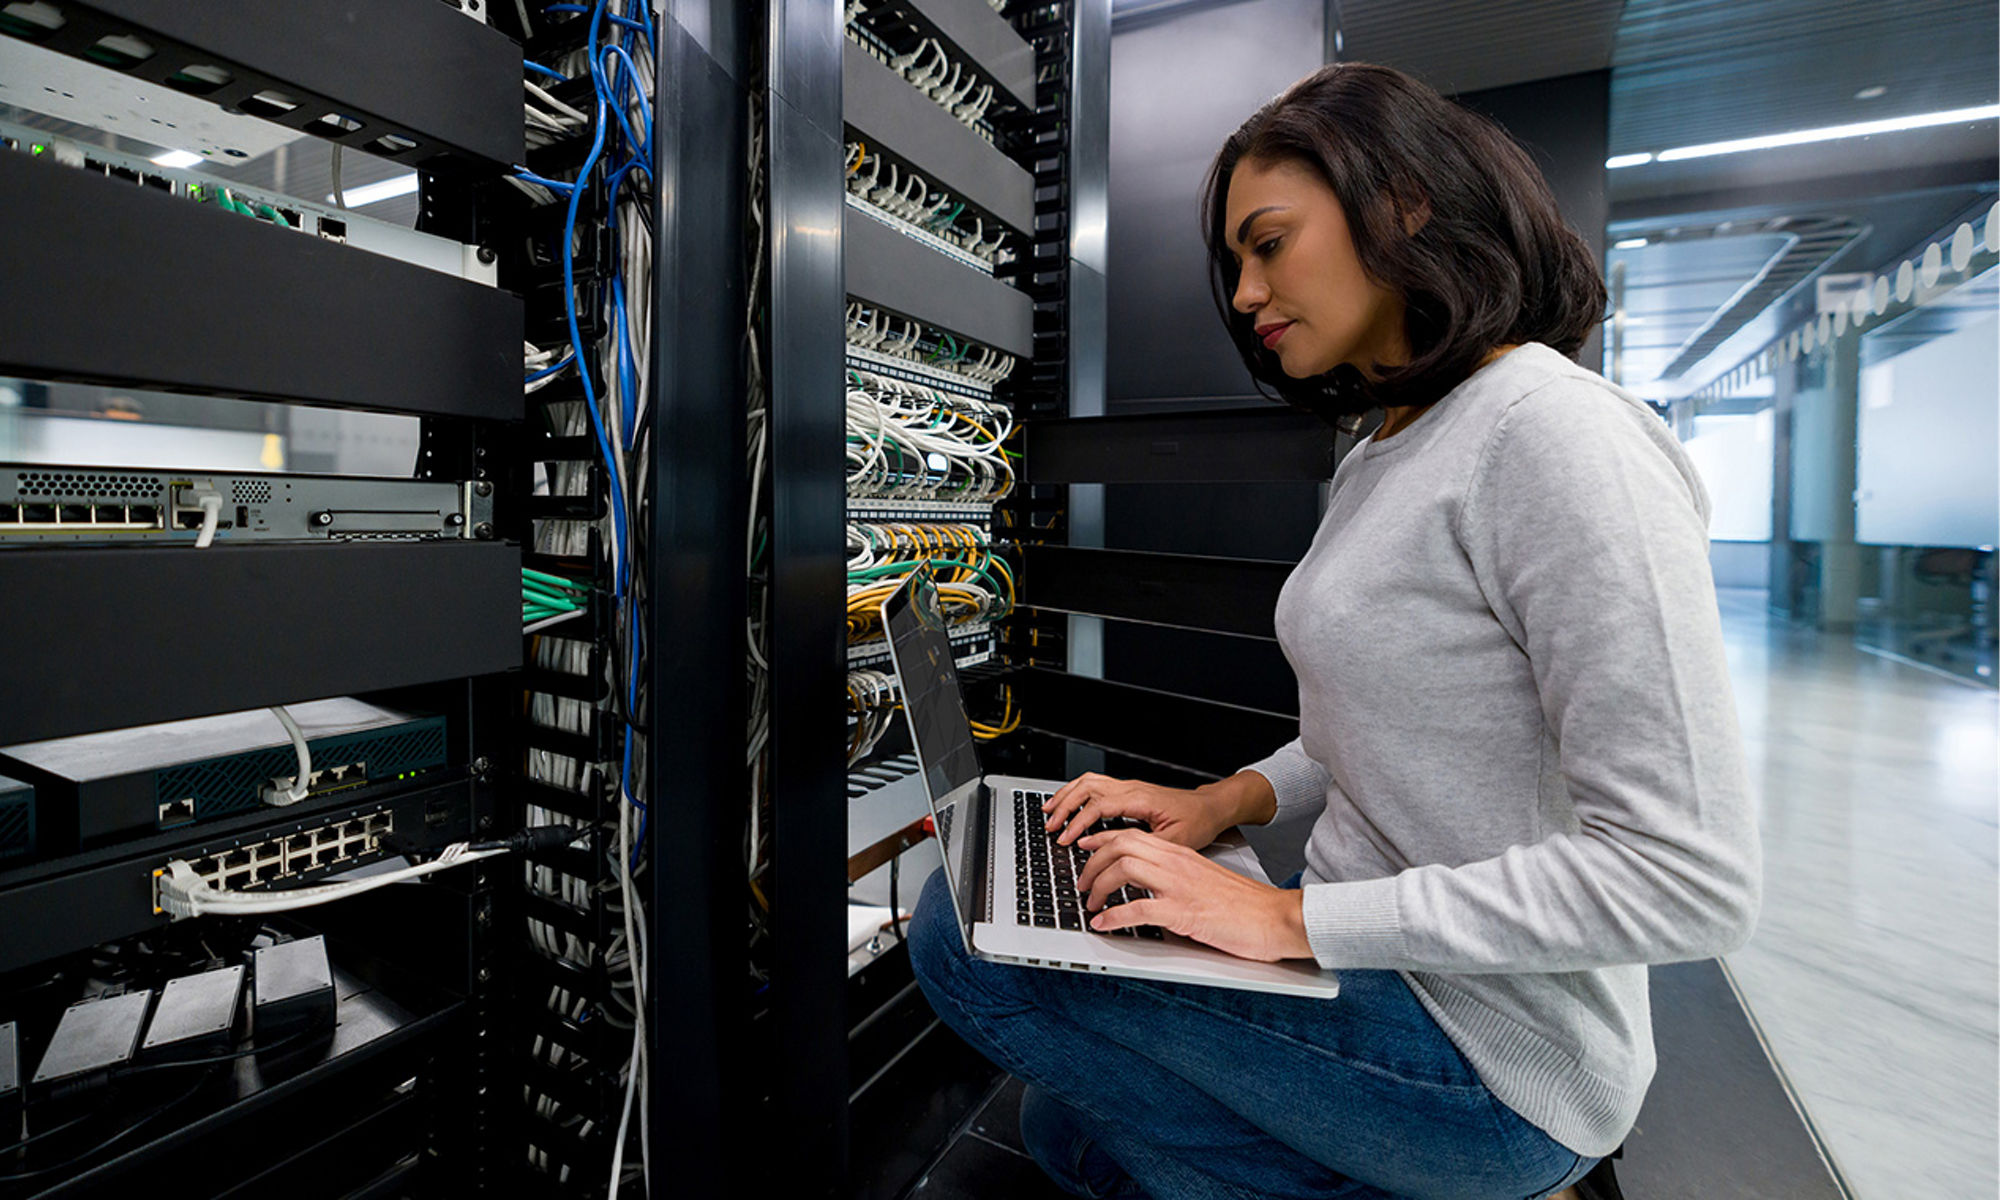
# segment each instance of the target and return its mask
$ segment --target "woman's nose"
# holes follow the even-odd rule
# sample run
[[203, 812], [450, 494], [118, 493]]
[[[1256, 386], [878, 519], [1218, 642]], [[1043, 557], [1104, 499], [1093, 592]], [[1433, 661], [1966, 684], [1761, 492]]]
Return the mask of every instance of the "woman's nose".
[[1268, 288], [1256, 273], [1246, 268], [1240, 276], [1233, 298], [1233, 307], [1238, 311], [1246, 314], [1255, 312], [1268, 302], [1269, 296]]

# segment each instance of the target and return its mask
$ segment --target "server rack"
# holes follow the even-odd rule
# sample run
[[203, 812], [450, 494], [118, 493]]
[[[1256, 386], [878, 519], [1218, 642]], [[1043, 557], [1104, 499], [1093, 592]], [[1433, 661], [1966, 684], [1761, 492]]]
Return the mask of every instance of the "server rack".
[[[396, 829], [395, 850], [419, 852], [503, 832], [520, 819], [521, 640], [514, 599], [529, 505], [519, 491], [522, 408], [515, 362], [524, 304], [515, 292], [383, 257], [199, 203], [167, 181], [40, 161], [12, 145], [0, 157], [0, 205], [12, 218], [0, 240], [0, 368], [9, 374], [417, 415], [424, 420], [420, 475], [461, 480], [495, 495], [495, 521], [460, 538], [405, 543], [147, 548], [0, 546], [0, 735], [12, 743], [360, 692], [444, 715], [449, 733], [444, 770], [88, 849], [52, 847], [0, 870], [1, 996], [33, 1051], [46, 1005], [34, 989], [77, 990], [93, 977], [150, 987], [132, 955], [193, 952], [152, 904], [151, 873], [170, 858], [206, 855], [374, 815]], [[517, 902], [509, 871], [486, 863], [316, 910], [296, 931], [323, 933], [332, 947], [340, 1021], [330, 1040], [283, 1061], [233, 1060], [90, 1150], [54, 1134], [7, 1154], [0, 1192], [64, 1197], [137, 1186], [189, 1194], [456, 1194], [494, 1189], [511, 1164], [495, 1150], [520, 1129], [503, 913]], [[519, 46], [454, 6], [373, 0], [276, 6], [64, 0], [6, 28], [7, 35], [420, 169], [426, 182], [426, 225], [480, 258], [508, 232], [485, 190], [522, 152]], [[245, 336], [246, 314], [292, 336]]]

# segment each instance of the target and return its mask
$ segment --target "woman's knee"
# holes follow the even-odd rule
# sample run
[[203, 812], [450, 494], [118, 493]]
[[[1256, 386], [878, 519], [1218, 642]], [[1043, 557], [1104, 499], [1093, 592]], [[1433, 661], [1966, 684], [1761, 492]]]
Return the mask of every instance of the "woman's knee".
[[994, 1015], [1034, 1004], [1022, 990], [1028, 983], [1023, 970], [974, 959], [969, 952], [941, 869], [927, 880], [907, 929], [912, 969], [923, 989], [941, 1015], [951, 1018], [949, 1010]]

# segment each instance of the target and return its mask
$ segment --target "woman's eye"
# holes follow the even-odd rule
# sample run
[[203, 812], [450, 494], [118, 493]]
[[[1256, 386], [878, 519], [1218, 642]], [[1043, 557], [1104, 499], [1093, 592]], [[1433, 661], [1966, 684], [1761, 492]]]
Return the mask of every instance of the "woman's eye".
[[1281, 238], [1271, 238], [1257, 245], [1254, 251], [1259, 257], [1269, 258], [1280, 244]]

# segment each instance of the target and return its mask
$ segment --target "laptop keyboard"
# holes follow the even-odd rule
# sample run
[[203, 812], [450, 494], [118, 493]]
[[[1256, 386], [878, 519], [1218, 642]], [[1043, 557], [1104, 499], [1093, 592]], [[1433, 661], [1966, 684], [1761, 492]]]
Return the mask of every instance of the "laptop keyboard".
[[[1057, 844], [1056, 833], [1045, 830], [1046, 816], [1039, 807], [1048, 799], [1048, 793], [1015, 789], [1013, 793], [1016, 835], [1014, 843], [1018, 922], [1023, 926], [1089, 931], [1100, 935], [1164, 940], [1164, 931], [1158, 926], [1139, 926], [1110, 931], [1091, 930], [1075, 882], [1091, 855], [1078, 846]], [[1150, 829], [1146, 822], [1133, 818], [1112, 818], [1095, 823], [1090, 833], [1127, 828]], [[1148, 890], [1130, 886], [1118, 889], [1107, 900], [1107, 907], [1151, 896]]]

